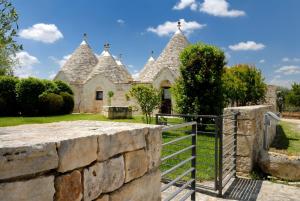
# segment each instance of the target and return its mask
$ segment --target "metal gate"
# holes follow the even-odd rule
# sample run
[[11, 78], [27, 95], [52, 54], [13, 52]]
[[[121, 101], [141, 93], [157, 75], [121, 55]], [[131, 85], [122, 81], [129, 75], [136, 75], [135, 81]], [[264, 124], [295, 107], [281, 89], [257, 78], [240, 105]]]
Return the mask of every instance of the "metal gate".
[[237, 121], [237, 114], [232, 114], [219, 116], [211, 115], [182, 115], [156, 114], [156, 124], [165, 125], [163, 132], [163, 143], [161, 168], [162, 174], [162, 190], [163, 200], [185, 200], [191, 195], [191, 200], [195, 200], [194, 190], [205, 190], [216, 193], [221, 196], [224, 187], [235, 177], [236, 167], [236, 143]]

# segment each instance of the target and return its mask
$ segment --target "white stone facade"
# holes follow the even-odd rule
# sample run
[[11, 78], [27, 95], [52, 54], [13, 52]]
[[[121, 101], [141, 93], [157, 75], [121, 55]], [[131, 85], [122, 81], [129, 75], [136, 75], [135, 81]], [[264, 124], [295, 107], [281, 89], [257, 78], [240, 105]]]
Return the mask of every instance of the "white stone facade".
[[179, 57], [180, 52], [190, 43], [179, 29], [173, 36], [160, 55], [156, 60], [151, 56], [146, 64], [140, 73], [139, 77], [133, 80], [132, 76], [120, 60], [114, 58], [109, 51], [109, 45], [105, 43], [103, 52], [97, 57], [93, 52], [88, 43], [84, 40], [57, 74], [54, 80], [61, 80], [66, 82], [70, 85], [74, 92], [74, 97], [75, 101], [74, 112], [87, 113], [101, 113], [104, 105], [108, 105], [108, 92], [113, 90], [114, 94], [111, 100], [111, 106], [131, 106], [135, 105], [134, 101], [126, 99], [126, 95], [133, 85], [142, 83], [145, 84], [152, 84], [155, 88], [159, 89], [163, 87], [170, 87], [175, 81], [179, 74], [179, 68], [180, 64]]

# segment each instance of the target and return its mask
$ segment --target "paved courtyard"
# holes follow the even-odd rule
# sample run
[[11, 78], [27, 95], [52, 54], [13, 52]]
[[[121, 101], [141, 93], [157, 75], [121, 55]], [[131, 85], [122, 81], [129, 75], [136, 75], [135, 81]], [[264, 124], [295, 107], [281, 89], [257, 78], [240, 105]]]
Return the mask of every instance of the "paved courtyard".
[[[255, 200], [260, 201], [300, 201], [300, 188], [298, 187], [275, 183], [267, 181], [255, 180], [244, 179], [238, 178], [229, 187], [224, 194], [223, 198], [219, 198], [212, 193], [197, 193], [196, 197], [198, 201], [217, 201], [232, 200], [255, 201]], [[173, 186], [169, 191], [163, 194], [162, 197], [165, 198], [172, 192], [176, 191], [178, 188]], [[174, 200], [179, 201], [181, 196], [185, 195], [186, 191], [174, 199]]]

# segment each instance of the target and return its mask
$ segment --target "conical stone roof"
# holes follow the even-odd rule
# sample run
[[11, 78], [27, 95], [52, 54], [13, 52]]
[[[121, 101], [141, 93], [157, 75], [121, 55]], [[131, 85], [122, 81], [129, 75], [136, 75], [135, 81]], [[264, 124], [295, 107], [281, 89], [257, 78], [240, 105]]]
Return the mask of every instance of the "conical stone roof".
[[179, 71], [180, 63], [179, 56], [183, 49], [189, 45], [189, 42], [180, 29], [172, 36], [172, 37], [160, 55], [157, 59], [151, 66], [148, 71], [144, 73], [143, 78], [141, 81], [148, 82], [152, 82], [153, 80], [160, 71], [164, 68], [168, 68], [177, 76], [179, 76]]
[[118, 65], [116, 61], [113, 57], [108, 50], [108, 49], [107, 45], [104, 50], [98, 58], [98, 62], [96, 66], [95, 66], [93, 70], [88, 77], [87, 81], [88, 80], [99, 74], [100, 74], [106, 77], [115, 83], [121, 83], [128, 82], [128, 79], [124, 76], [124, 72], [120, 66]]
[[128, 81], [132, 81], [133, 79], [131, 75], [124, 64], [122, 62], [120, 59], [116, 59], [116, 62], [121, 69], [120, 69], [123, 74], [123, 75], [127, 80]]
[[155, 62], [155, 58], [154, 60], [153, 56], [150, 56], [150, 57], [147, 62], [144, 66], [142, 70], [140, 71], [138, 80], [145, 81], [143, 80], [147, 80], [147, 75], [152, 68], [152, 66]]
[[97, 58], [90, 47], [84, 39], [77, 49], [73, 52], [71, 56], [66, 62], [63, 66], [60, 71], [62, 71], [66, 76], [71, 83], [83, 83], [87, 78], [92, 71], [95, 65], [97, 64], [98, 60]]

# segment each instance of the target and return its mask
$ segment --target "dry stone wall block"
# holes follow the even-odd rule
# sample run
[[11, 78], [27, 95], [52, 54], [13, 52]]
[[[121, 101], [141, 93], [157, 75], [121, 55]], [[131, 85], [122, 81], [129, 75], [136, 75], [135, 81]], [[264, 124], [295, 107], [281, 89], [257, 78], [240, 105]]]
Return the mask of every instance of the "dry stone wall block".
[[48, 143], [46, 144], [40, 144], [29, 146], [20, 147], [14, 148], [0, 148], [0, 180], [20, 176], [37, 173], [57, 168], [58, 164], [58, 157], [55, 143]]
[[134, 179], [142, 176], [147, 172], [148, 166], [148, 162], [146, 153], [144, 149], [140, 150], [131, 152], [125, 153], [124, 157], [125, 159], [125, 166], [126, 176], [125, 181], [126, 183]]
[[69, 174], [61, 175], [63, 176], [58, 176], [55, 180], [55, 190], [56, 188], [55, 199], [57, 201], [81, 201], [82, 197], [82, 188], [81, 175], [80, 171], [76, 170]]
[[129, 131], [125, 131], [117, 133], [113, 135], [100, 135], [98, 139], [99, 144], [98, 149], [98, 159], [99, 161], [103, 161], [111, 157], [120, 153], [131, 151], [143, 148], [146, 146], [145, 135], [148, 131], [150, 129], [146, 128], [142, 128], [144, 129], [137, 129]]
[[83, 176], [84, 194], [84, 200], [87, 201], [93, 200], [100, 196], [103, 190], [102, 188], [103, 184], [104, 170], [104, 164], [102, 163], [96, 163], [96, 164], [83, 170]]
[[102, 195], [97, 199], [94, 201], [109, 201], [109, 195], [105, 194], [107, 195]]
[[148, 170], [155, 169], [153, 168], [159, 167], [160, 163], [161, 154], [162, 146], [162, 141], [161, 128], [156, 128], [154, 129], [149, 129], [149, 133], [146, 135], [146, 139], [147, 145], [146, 150], [148, 162]]
[[110, 201], [161, 201], [161, 196], [160, 189], [161, 185], [160, 181], [161, 179], [160, 172], [157, 168], [157, 170], [151, 173], [149, 173], [144, 176], [126, 184], [116, 191], [110, 194]]
[[252, 171], [253, 165], [253, 160], [249, 157], [237, 156], [237, 172], [250, 173]]
[[53, 197], [55, 192], [54, 183], [54, 176], [50, 176], [46, 177], [41, 177], [25, 181], [21, 181], [5, 183], [1, 183], [0, 186], [0, 200], [7, 201], [53, 201]]
[[88, 165], [97, 159], [97, 136], [86, 136], [88, 137], [72, 139], [61, 141], [58, 145], [59, 166], [58, 169], [59, 172], [65, 172], [71, 170]]

